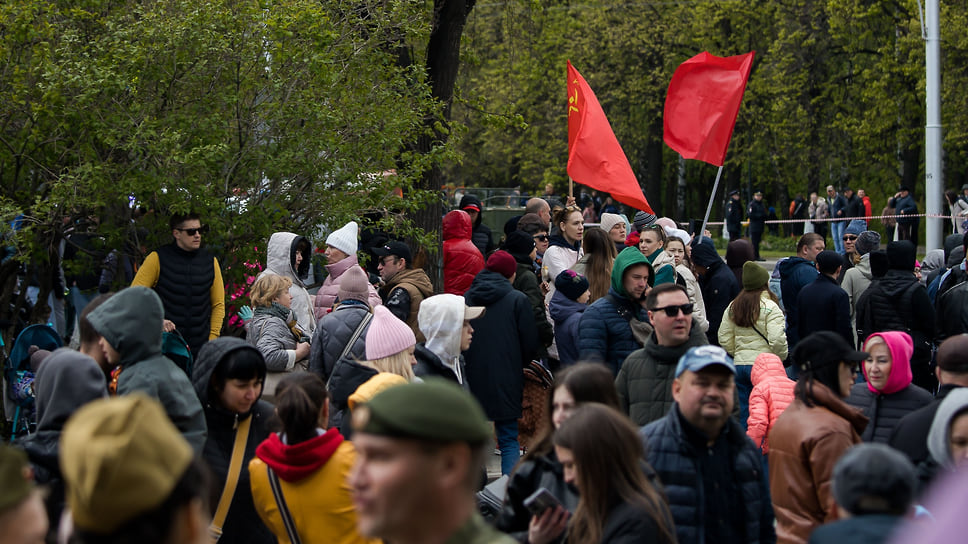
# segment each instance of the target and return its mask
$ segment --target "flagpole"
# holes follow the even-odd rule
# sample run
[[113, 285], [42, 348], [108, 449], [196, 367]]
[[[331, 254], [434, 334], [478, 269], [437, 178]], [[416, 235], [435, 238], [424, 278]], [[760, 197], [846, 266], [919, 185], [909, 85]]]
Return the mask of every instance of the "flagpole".
[[569, 181], [569, 189], [568, 196], [572, 198], [573, 198], [573, 180], [571, 176], [568, 177]]
[[711, 210], [713, 202], [718, 190], [718, 184], [720, 180], [721, 174], [723, 170], [723, 166], [721, 165], [718, 170], [714, 185], [707, 207], [701, 229], [697, 235], [701, 238], [704, 234]]

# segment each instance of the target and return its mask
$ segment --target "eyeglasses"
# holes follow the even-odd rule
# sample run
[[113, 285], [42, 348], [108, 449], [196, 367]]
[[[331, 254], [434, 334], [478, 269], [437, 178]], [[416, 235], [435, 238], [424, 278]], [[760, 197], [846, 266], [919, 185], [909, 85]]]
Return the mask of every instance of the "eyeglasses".
[[199, 233], [203, 234], [207, 234], [209, 231], [209, 225], [205, 225], [198, 228], [176, 228], [174, 229], [185, 233], [190, 236], [194, 236]]
[[857, 239], [859, 237], [851, 235], [847, 235], [842, 238], [844, 242], [845, 241], [853, 241]]
[[544, 242], [548, 242], [550, 238], [549, 235], [534, 235], [533, 238], [536, 241]]
[[673, 305], [657, 308], [653, 308], [651, 311], [655, 312], [664, 311], [667, 317], [677, 317], [680, 311], [687, 316], [692, 314], [694, 310], [694, 304], [690, 303], [680, 305]]

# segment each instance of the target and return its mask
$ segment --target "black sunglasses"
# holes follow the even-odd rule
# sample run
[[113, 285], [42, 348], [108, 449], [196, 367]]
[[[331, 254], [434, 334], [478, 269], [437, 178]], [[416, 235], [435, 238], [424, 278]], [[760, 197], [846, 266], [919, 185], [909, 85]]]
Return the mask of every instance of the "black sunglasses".
[[549, 241], [549, 235], [534, 235], [533, 238], [536, 241], [545, 242]]
[[204, 225], [199, 228], [176, 228], [173, 230], [178, 230], [184, 232], [190, 236], [194, 236], [199, 233], [203, 234], [207, 234], [209, 231], [209, 225]]
[[852, 241], [857, 239], [859, 237], [851, 235], [848, 235], [841, 238], [845, 241]]
[[664, 311], [668, 317], [677, 317], [680, 311], [687, 316], [692, 314], [694, 310], [694, 304], [689, 303], [681, 305], [673, 305], [652, 309], [653, 312]]

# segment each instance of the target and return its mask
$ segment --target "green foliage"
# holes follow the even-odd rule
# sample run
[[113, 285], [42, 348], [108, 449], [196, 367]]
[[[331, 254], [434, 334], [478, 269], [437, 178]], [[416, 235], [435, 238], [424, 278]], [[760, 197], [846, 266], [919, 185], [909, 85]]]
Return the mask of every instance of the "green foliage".
[[0, 211], [5, 224], [20, 212], [30, 219], [12, 238], [19, 258], [45, 262], [48, 248], [57, 246], [66, 225], [92, 214], [102, 219], [97, 231], [118, 248], [132, 236], [130, 203], [148, 208], [140, 223], [149, 234], [140, 244], [147, 249], [168, 241], [167, 215], [195, 209], [214, 228], [206, 241], [229, 266], [242, 261], [264, 261], [262, 242], [277, 229], [299, 232], [318, 239], [327, 230], [368, 213], [401, 235], [415, 234], [407, 214], [436, 198], [434, 193], [413, 188], [428, 170], [453, 156], [445, 145], [423, 155], [403, 151], [428, 131], [424, 120], [440, 116], [441, 107], [431, 96], [422, 68], [399, 64], [396, 47], [410, 47], [426, 39], [430, 15], [423, 4], [400, 0], [358, 3], [351, 7], [337, 0], [299, 0], [248, 2], [221, 0], [176, 0], [134, 2], [25, 0], [0, 4]]
[[[469, 127], [459, 146], [464, 162], [446, 170], [452, 183], [518, 187], [534, 192], [549, 180], [564, 190], [567, 145], [564, 91], [565, 59], [571, 59], [596, 93], [652, 205], [658, 212], [681, 220], [702, 216], [716, 168], [687, 160], [685, 209], [676, 205], [678, 155], [662, 143], [663, 104], [671, 75], [680, 63], [704, 50], [724, 57], [756, 50], [755, 61], [727, 157], [722, 188], [762, 189], [784, 214], [791, 198], [831, 185], [865, 188], [878, 211], [901, 183], [910, 184], [923, 199], [924, 49], [916, 1], [906, 0], [888, 3], [859, 0], [825, 0], [622, 3], [595, 1], [573, 4], [536, 0], [529, 2], [504, 2], [479, 6], [469, 22], [464, 41], [466, 56], [474, 60], [465, 64], [458, 82], [462, 94], [453, 111]], [[968, 108], [965, 102], [963, 61], [968, 60], [968, 40], [962, 30], [968, 21], [966, 5], [942, 2], [943, 113], [947, 186], [961, 187], [968, 169]], [[494, 117], [515, 122], [494, 123]]]

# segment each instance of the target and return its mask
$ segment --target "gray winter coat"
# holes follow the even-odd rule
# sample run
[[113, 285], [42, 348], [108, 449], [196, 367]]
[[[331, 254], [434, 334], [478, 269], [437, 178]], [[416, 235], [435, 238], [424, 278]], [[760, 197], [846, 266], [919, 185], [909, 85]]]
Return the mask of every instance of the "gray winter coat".
[[296, 361], [295, 350], [297, 346], [297, 339], [284, 321], [278, 317], [261, 314], [255, 314], [248, 324], [247, 341], [261, 352], [265, 359], [268, 372], [286, 372], [292, 370]]

